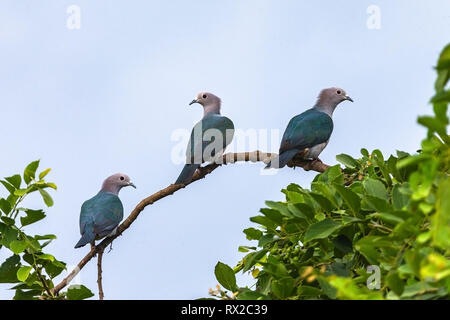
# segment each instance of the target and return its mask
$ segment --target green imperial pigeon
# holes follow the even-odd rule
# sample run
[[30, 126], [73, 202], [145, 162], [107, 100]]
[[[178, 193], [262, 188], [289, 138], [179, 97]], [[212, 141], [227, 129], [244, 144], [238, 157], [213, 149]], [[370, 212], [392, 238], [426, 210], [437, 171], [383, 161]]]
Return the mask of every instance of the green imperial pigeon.
[[186, 152], [186, 163], [175, 184], [188, 184], [192, 179], [195, 172], [203, 162], [213, 161], [215, 157], [221, 154], [228, 144], [232, 141], [234, 133], [234, 124], [230, 119], [220, 114], [221, 100], [213, 94], [206, 92], [200, 92], [197, 96], [189, 105], [196, 103], [201, 104], [204, 109], [204, 116], [193, 128]]
[[121, 201], [118, 196], [119, 192], [122, 187], [131, 186], [136, 188], [127, 175], [120, 172], [109, 177], [105, 180], [99, 193], [92, 198], [84, 202], [81, 208], [80, 219], [80, 232], [82, 237], [75, 246], [76, 249], [89, 243], [94, 244], [96, 240], [100, 239], [106, 236], [114, 235], [117, 227], [123, 218], [123, 206]]
[[317, 100], [315, 106], [296, 116], [291, 119], [283, 135], [279, 151], [279, 156], [271, 161], [265, 168], [282, 168], [295, 156], [299, 154], [305, 159], [316, 160], [328, 143], [333, 130], [332, 114], [339, 103], [347, 100], [353, 102], [343, 89], [333, 87], [321, 91]]

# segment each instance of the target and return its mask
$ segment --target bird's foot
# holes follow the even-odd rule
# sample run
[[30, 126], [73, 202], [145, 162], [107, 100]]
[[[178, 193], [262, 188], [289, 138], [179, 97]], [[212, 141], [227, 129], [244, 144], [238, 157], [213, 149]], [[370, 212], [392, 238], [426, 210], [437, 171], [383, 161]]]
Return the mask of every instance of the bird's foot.
[[112, 243], [111, 241], [110, 247], [108, 251], [108, 253], [112, 251], [113, 248]]

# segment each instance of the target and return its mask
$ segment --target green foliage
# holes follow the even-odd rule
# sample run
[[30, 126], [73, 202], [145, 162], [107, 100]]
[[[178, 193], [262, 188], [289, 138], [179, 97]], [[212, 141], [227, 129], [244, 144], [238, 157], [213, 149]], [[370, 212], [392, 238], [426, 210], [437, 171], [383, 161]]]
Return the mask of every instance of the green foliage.
[[45, 204], [49, 207], [53, 205], [53, 200], [47, 189], [57, 189], [55, 184], [44, 180], [51, 169], [44, 170], [36, 178], [36, 173], [39, 167], [39, 160], [31, 163], [26, 167], [22, 176], [18, 174], [4, 178], [0, 182], [8, 192], [8, 196], [0, 199], [0, 250], [10, 250], [12, 255], [0, 265], [0, 283], [7, 283], [16, 284], [11, 289], [15, 290], [14, 299], [65, 299], [67, 294], [67, 299], [84, 299], [93, 295], [86, 287], [69, 288], [67, 293], [60, 293], [57, 297], [50, 291], [54, 287], [53, 279], [66, 269], [66, 264], [44, 251], [45, 247], [57, 237], [53, 234], [41, 235], [29, 235], [23, 227], [41, 222], [46, 216], [44, 210], [25, 208], [21, 206], [24, 200], [33, 193], [40, 194]]
[[215, 268], [215, 275], [221, 285], [225, 288], [233, 291], [237, 290], [236, 281], [233, 269], [232, 269], [228, 266], [227, 265], [220, 262], [218, 262]]
[[[447, 116], [450, 92], [446, 87], [450, 76], [450, 44], [443, 50], [436, 67], [438, 78], [435, 84], [436, 93], [432, 100], [434, 115], [419, 117], [417, 122], [428, 129], [427, 137], [422, 141], [421, 150], [415, 155], [399, 152], [386, 158], [378, 149], [370, 153], [365, 149], [361, 149], [362, 158], [356, 159], [344, 154], [338, 155], [337, 160], [346, 166], [342, 170], [339, 164], [316, 176], [308, 190], [294, 183], [282, 190], [286, 198], [284, 202], [266, 201], [267, 207], [260, 210], [261, 214], [249, 219], [259, 227], [243, 230], [248, 240], [257, 241], [255, 246], [242, 246], [239, 250], [248, 254], [234, 267], [234, 272], [250, 272], [257, 282], [250, 288], [234, 288], [227, 283], [236, 283], [231, 277], [230, 268], [221, 264], [221, 268], [226, 271], [227, 284], [216, 275], [222, 285], [234, 293], [230, 296], [225, 291], [215, 292], [214, 296], [225, 299], [450, 299], [450, 184], [449, 170], [450, 158], [450, 141], [447, 131], [449, 120]], [[379, 281], [373, 281], [379, 273]]]
[[73, 285], [68, 288], [66, 296], [68, 300], [81, 300], [89, 298], [95, 295], [88, 289], [88, 288], [83, 285]]

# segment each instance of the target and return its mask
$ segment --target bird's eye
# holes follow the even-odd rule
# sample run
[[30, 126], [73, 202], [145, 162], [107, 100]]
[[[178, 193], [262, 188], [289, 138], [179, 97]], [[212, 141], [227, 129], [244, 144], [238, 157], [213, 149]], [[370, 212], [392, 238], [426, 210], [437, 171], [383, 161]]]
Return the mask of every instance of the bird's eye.
[[341, 91], [339, 90], [337, 90], [337, 94], [341, 94]]
[[120, 178], [120, 180], [124, 180], [125, 179], [122, 175]]
[[202, 96], [205, 100], [207, 97], [207, 95], [205, 94]]

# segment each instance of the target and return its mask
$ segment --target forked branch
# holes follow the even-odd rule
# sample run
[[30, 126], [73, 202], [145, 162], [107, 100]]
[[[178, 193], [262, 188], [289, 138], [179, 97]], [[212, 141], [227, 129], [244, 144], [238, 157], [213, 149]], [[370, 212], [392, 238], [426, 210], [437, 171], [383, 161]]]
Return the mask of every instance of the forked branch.
[[[161, 199], [173, 194], [177, 191], [184, 188], [189, 184], [201, 179], [212, 172], [217, 168], [223, 165], [231, 164], [237, 162], [262, 162], [267, 164], [271, 160], [279, 155], [275, 153], [267, 153], [259, 151], [252, 152], [230, 153], [225, 154], [215, 162], [199, 168], [195, 173], [191, 182], [185, 185], [181, 184], [172, 184], [165, 188], [160, 190], [144, 199], [134, 208], [130, 214], [119, 226], [115, 235], [104, 239], [96, 246], [81, 260], [73, 271], [57, 285], [52, 290], [53, 295], [57, 295], [61, 289], [68, 285], [71, 281], [90, 260], [97, 254], [99, 254], [99, 292], [101, 288], [101, 255], [107, 246], [115, 239], [128, 229], [146, 207]], [[311, 170], [319, 172], [324, 172], [329, 166], [323, 163], [319, 160], [303, 160], [300, 156], [296, 156], [286, 165], [289, 167], [301, 167], [307, 171]], [[101, 290], [101, 298], [103, 298], [103, 290]]]

